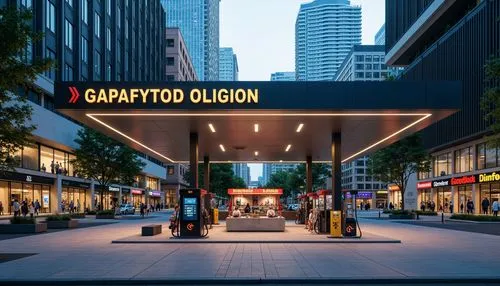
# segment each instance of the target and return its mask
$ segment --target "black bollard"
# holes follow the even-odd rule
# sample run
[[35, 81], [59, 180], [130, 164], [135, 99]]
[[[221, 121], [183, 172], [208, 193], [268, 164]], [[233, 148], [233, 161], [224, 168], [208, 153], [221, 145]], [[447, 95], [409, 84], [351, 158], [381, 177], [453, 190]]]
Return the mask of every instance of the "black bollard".
[[444, 223], [444, 212], [442, 212], [441, 222]]
[[416, 220], [419, 220], [419, 212], [416, 212]]
[[380, 219], [381, 217], [381, 212], [379, 208], [378, 218]]

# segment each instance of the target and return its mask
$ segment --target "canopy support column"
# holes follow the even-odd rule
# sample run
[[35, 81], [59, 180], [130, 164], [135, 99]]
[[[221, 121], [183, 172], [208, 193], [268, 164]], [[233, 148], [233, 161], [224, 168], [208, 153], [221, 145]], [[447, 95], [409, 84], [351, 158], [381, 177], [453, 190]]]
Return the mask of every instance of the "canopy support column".
[[307, 156], [306, 159], [306, 193], [311, 193], [313, 189], [312, 174], [312, 156]]
[[190, 184], [191, 188], [199, 188], [198, 179], [198, 164], [199, 160], [198, 147], [198, 134], [196, 133], [190, 133], [190, 174], [191, 172]]
[[332, 178], [333, 198], [332, 196], [333, 202], [333, 210], [342, 211], [342, 190], [341, 175], [342, 177], [341, 168], [341, 133], [337, 132], [332, 134], [331, 157], [332, 155]]
[[210, 163], [209, 156], [204, 156], [204, 188], [209, 194], [210, 190]]

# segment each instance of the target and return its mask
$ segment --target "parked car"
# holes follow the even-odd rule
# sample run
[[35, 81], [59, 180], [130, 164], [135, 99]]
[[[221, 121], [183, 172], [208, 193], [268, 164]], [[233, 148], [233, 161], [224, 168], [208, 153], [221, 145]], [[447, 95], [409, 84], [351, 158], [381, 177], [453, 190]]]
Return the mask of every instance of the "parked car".
[[120, 206], [120, 213], [123, 214], [135, 214], [135, 207], [130, 204], [123, 204], [121, 205]]

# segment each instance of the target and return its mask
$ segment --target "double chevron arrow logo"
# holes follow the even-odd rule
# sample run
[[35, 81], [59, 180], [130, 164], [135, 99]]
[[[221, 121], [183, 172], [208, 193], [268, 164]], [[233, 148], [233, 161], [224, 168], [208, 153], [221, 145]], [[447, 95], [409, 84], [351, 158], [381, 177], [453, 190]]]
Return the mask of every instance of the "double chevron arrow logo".
[[71, 95], [71, 98], [69, 99], [69, 103], [73, 103], [72, 104], [76, 103], [80, 96], [79, 92], [78, 91], [75, 87], [68, 87], [70, 91]]

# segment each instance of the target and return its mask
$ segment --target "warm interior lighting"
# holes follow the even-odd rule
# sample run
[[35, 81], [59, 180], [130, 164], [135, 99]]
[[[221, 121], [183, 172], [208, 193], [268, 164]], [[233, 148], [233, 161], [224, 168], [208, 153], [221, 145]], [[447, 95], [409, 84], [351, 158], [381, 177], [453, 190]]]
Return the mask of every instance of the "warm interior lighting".
[[221, 144], [219, 146], [222, 151], [225, 152], [226, 151], [224, 146]]
[[301, 131], [304, 126], [304, 124], [302, 123], [300, 123], [296, 130], [297, 133], [301, 132]]
[[254, 132], [257, 132], [255, 133], [259, 132], [259, 124], [254, 124]]
[[255, 156], [258, 156], [260, 154], [258, 153], [260, 152], [256, 151], [254, 152]]
[[208, 125], [212, 133], [215, 133], [216, 131], [212, 123], [209, 123]]
[[281, 163], [284, 161], [282, 160], [278, 161]]
[[287, 152], [291, 149], [292, 145], [290, 144], [286, 147], [285, 152]]

